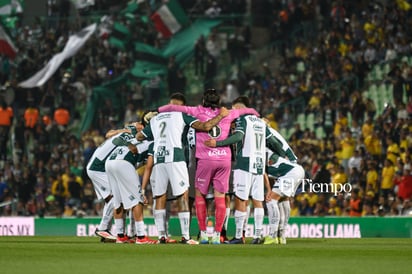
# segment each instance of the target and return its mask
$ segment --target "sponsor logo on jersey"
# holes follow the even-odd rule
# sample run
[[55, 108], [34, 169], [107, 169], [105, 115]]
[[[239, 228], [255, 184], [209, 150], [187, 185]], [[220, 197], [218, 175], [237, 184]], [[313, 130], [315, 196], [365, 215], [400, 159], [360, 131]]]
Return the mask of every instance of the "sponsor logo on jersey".
[[226, 150], [223, 150], [216, 149], [208, 151], [208, 156], [212, 157], [219, 156], [226, 156], [227, 154]]
[[261, 131], [259, 132], [263, 131], [263, 127], [259, 125], [253, 125], [253, 129], [256, 131]]

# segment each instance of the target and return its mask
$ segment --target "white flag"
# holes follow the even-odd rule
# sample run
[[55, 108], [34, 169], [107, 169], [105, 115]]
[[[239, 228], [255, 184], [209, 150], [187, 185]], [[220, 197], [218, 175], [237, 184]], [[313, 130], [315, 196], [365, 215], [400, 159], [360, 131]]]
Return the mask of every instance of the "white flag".
[[72, 1], [74, 5], [77, 9], [82, 9], [90, 6], [94, 6], [95, 5], [95, 1], [93, 0], [72, 0]]
[[13, 0], [0, 0], [0, 15], [12, 15], [17, 13], [21, 13], [23, 12], [23, 8], [21, 2], [23, 1]]
[[75, 34], [70, 36], [62, 52], [59, 53], [53, 56], [46, 66], [30, 78], [18, 84], [20, 87], [27, 88], [39, 87], [46, 83], [50, 78], [57, 70], [64, 61], [69, 58], [76, 54], [77, 52], [85, 43], [94, 32], [96, 29], [97, 24], [92, 24], [79, 32]]

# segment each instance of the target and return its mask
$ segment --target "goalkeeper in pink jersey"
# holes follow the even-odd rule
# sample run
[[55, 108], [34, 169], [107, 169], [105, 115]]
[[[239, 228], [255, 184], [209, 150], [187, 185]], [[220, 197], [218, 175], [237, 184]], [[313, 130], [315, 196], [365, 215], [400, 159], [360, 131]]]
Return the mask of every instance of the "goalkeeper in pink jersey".
[[[225, 218], [226, 213], [225, 194], [229, 188], [229, 179], [231, 171], [231, 151], [229, 146], [212, 148], [205, 145], [204, 142], [212, 138], [218, 141], [226, 139], [229, 135], [232, 121], [241, 115], [248, 114], [259, 115], [254, 109], [247, 108], [243, 109], [235, 109], [231, 110], [229, 115], [224, 118], [208, 132], [204, 132], [196, 131], [196, 153], [197, 165], [195, 179], [195, 186], [196, 190], [195, 203], [196, 212], [200, 231], [200, 244], [209, 244], [209, 239], [206, 232], [207, 212], [205, 197], [208, 193], [209, 186], [212, 184], [214, 190], [215, 208], [215, 223], [214, 232], [211, 243], [214, 244], [220, 244], [220, 234]], [[209, 89], [204, 92], [202, 105], [193, 107], [185, 106], [167, 105], [159, 108], [159, 112], [166, 112], [175, 111], [184, 112], [197, 118], [202, 122], [209, 120], [219, 114], [220, 108], [220, 97], [218, 93], [215, 89]]]

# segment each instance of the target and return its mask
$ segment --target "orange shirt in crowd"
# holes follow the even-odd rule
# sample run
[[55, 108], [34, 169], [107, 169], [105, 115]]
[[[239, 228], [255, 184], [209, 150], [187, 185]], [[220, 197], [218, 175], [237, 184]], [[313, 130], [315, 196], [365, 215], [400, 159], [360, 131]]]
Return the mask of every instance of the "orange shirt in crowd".
[[362, 212], [362, 203], [360, 198], [355, 198], [350, 200], [350, 211], [349, 216], [358, 217], [356, 216], [361, 216]]
[[5, 107], [7, 108], [0, 107], [0, 126], [11, 126], [13, 115], [13, 109], [10, 107]]
[[30, 107], [26, 109], [24, 114], [25, 126], [29, 128], [34, 128], [39, 118], [39, 112], [36, 108], [32, 108]]
[[70, 118], [70, 115], [68, 110], [63, 108], [59, 108], [55, 110], [54, 115], [54, 119], [58, 125], [66, 126], [69, 122]]

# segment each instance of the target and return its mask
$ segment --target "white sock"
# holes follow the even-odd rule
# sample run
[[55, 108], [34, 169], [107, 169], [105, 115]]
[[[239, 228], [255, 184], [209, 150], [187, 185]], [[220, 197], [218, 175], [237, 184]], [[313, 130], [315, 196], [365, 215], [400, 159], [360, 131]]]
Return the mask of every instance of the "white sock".
[[269, 226], [269, 236], [273, 238], [277, 237], [277, 232], [279, 224], [280, 213], [279, 212], [278, 201], [272, 199], [271, 201], [266, 203], [268, 212]]
[[[249, 218], [250, 216], [250, 205], [247, 205], [246, 209], [246, 213], [243, 226], [243, 231], [245, 231], [247, 227]], [[242, 235], [243, 237], [243, 234]]]
[[113, 203], [113, 199], [110, 199], [109, 202], [105, 203], [104, 208], [103, 206], [102, 218], [100, 223], [98, 227], [99, 230], [103, 230], [110, 229], [111, 223], [113, 219], [114, 208]]
[[279, 207], [281, 214], [281, 219], [279, 225], [279, 237], [284, 237], [284, 233], [290, 216], [290, 203], [288, 200], [282, 201], [284, 202], [279, 203]]
[[279, 224], [277, 233], [277, 237], [280, 237], [280, 233], [281, 233], [280, 231], [284, 229], [285, 214], [283, 206], [283, 202], [279, 202], [278, 204], [279, 210]]
[[255, 208], [254, 211], [254, 217], [255, 233], [254, 237], [256, 238], [260, 238], [262, 233], [263, 224], [264, 216], [264, 209], [262, 208]]
[[134, 222], [135, 226], [136, 234], [138, 236], [145, 236], [146, 234], [144, 223], [144, 221], [136, 221]]
[[158, 230], [158, 234], [159, 238], [164, 237], [166, 237], [166, 224], [165, 226], [166, 220], [166, 210], [164, 209], [159, 210], [155, 209], [154, 212], [154, 218], [157, 230]]
[[124, 234], [124, 222], [123, 218], [119, 219], [114, 219], [115, 226], [115, 230], [117, 235], [122, 234]]
[[243, 230], [245, 219], [247, 215], [247, 212], [243, 212], [241, 211], [235, 210], [234, 214], [236, 227], [235, 238], [240, 239], [242, 238], [243, 234]]
[[189, 228], [190, 213], [188, 212], [179, 212], [178, 215], [180, 223], [182, 236], [183, 237], [186, 239], [190, 239]]

